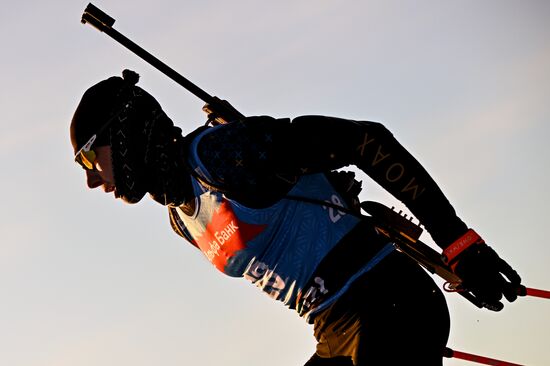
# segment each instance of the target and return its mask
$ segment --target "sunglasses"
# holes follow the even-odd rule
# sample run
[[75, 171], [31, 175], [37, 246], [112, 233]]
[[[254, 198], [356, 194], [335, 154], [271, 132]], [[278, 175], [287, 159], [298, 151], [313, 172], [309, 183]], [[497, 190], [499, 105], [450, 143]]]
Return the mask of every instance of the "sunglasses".
[[132, 103], [128, 102], [120, 111], [113, 116], [103, 125], [100, 128], [82, 147], [75, 155], [74, 159], [76, 163], [80, 165], [84, 169], [90, 171], [97, 171], [95, 163], [97, 156], [96, 152], [92, 148], [93, 145], [98, 136], [116, 119], [124, 112], [126, 112]]
[[96, 159], [97, 155], [95, 151], [91, 148], [97, 137], [97, 134], [94, 134], [86, 144], [76, 153], [75, 158], [75, 162], [79, 164], [83, 169], [90, 171], [97, 171], [95, 164]]

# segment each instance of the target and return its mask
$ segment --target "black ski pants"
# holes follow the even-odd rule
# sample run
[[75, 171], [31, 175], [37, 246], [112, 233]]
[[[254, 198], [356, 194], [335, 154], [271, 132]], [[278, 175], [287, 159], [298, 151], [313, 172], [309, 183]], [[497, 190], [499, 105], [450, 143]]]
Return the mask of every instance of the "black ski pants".
[[361, 278], [333, 305], [316, 316], [314, 320], [314, 334], [318, 342], [316, 352], [304, 366], [382, 366], [405, 365], [441, 366], [450, 327], [449, 313], [443, 294], [430, 276], [420, 267], [402, 254], [397, 252], [391, 254]]

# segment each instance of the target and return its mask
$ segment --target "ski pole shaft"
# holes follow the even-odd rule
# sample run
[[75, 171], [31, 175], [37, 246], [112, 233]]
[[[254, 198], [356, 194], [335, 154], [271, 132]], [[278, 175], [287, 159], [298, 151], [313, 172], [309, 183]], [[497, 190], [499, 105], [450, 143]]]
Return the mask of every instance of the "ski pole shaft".
[[84, 24], [88, 23], [100, 31], [105, 33], [160, 71], [177, 83], [208, 104], [221, 115], [230, 116], [234, 118], [242, 118], [245, 116], [236, 110], [227, 108], [220, 99], [211, 95], [187, 79], [144, 49], [113, 28], [114, 19], [91, 3], [89, 3], [82, 16], [81, 21]]
[[550, 299], [550, 291], [549, 291], [538, 289], [524, 287], [522, 286], [519, 290], [519, 295], [522, 296], [530, 296], [543, 298]]
[[477, 363], [482, 364], [496, 366], [522, 366], [522, 365], [499, 360], [477, 355], [453, 350], [449, 348], [445, 348], [444, 357], [449, 358], [455, 358]]

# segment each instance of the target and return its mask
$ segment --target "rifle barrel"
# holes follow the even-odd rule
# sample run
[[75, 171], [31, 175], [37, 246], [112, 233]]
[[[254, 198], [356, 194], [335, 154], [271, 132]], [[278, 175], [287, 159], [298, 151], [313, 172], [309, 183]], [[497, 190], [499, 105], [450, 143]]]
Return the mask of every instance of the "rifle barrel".
[[[205, 102], [214, 105], [218, 107], [220, 103], [215, 98], [183, 76], [141, 47], [116, 30], [112, 27], [116, 19], [111, 17], [91, 3], [89, 3], [82, 16], [81, 22], [85, 24], [89, 23], [100, 31], [105, 33], [120, 43], [127, 48], [180, 85]], [[240, 117], [245, 117], [241, 113]]]

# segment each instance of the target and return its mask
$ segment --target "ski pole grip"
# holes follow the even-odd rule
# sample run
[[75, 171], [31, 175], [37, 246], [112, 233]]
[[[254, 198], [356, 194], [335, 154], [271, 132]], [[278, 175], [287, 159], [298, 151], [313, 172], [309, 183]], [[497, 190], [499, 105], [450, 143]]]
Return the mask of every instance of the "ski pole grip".
[[88, 23], [96, 28], [103, 33], [107, 29], [112, 28], [115, 22], [115, 19], [111, 17], [100, 9], [95, 6], [90, 2], [85, 9], [81, 19], [81, 22], [84, 24]]

